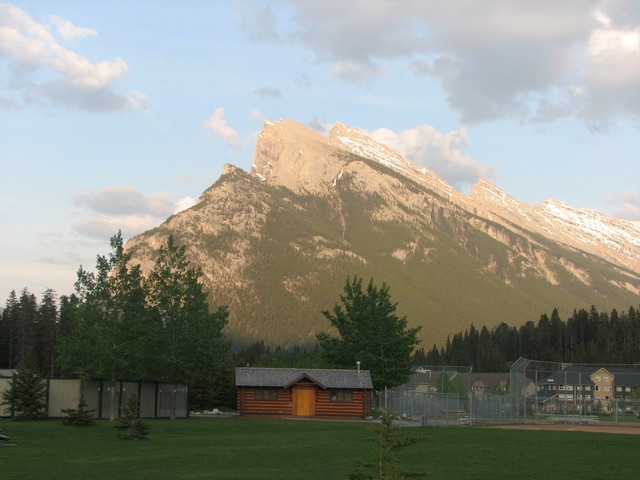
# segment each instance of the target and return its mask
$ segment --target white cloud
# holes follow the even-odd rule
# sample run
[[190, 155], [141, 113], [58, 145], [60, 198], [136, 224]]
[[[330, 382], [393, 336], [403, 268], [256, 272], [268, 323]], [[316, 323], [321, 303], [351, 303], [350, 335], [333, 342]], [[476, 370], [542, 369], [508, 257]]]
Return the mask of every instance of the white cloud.
[[258, 96], [266, 99], [271, 98], [277, 99], [282, 97], [282, 94], [280, 90], [276, 88], [266, 87], [262, 87], [264, 88], [259, 88], [254, 91], [254, 93]]
[[266, 117], [262, 111], [255, 109], [249, 111], [249, 118], [253, 121], [258, 123], [261, 124], [266, 120]]
[[237, 131], [227, 125], [224, 115], [224, 107], [218, 107], [208, 120], [203, 122], [204, 128], [210, 130], [222, 139], [226, 143], [232, 146], [237, 147], [241, 146], [241, 142], [240, 137]]
[[119, 216], [99, 215], [87, 218], [73, 225], [73, 230], [82, 235], [90, 237], [103, 239], [111, 237], [116, 232], [121, 231], [124, 237], [130, 237], [156, 227], [159, 223], [157, 217], [149, 215], [141, 216]]
[[9, 76], [6, 87], [15, 97], [11, 100], [15, 106], [18, 99], [24, 102], [45, 101], [53, 104], [62, 105], [95, 112], [130, 109], [139, 107], [134, 99], [113, 92], [113, 84], [127, 75], [128, 67], [124, 60], [117, 57], [112, 60], [102, 60], [95, 63], [80, 54], [61, 45], [52, 28], [61, 40], [74, 40], [97, 34], [94, 30], [76, 26], [61, 17], [51, 16], [52, 26], [36, 22], [30, 15], [21, 9], [6, 3], [0, 3], [0, 61], [6, 60], [9, 64]]
[[51, 18], [51, 23], [55, 26], [59, 36], [65, 40], [73, 42], [77, 39], [81, 39], [90, 36], [98, 36], [97, 31], [89, 28], [78, 27], [67, 20], [58, 16], [53, 15]]
[[616, 211], [613, 216], [623, 219], [635, 221], [640, 221], [640, 192], [636, 191], [627, 191], [613, 196], [608, 199], [606, 203], [610, 205], [622, 205], [620, 209]]
[[376, 77], [384, 73], [384, 67], [370, 63], [347, 61], [342, 61], [333, 65], [329, 72], [329, 76], [340, 79], [346, 82], [353, 83], [367, 83], [372, 81]]
[[[620, 118], [639, 118], [640, 111], [640, 2], [619, 0], [494, 0], [487, 2], [472, 0], [451, 0], [446, 2], [403, 0], [367, 0], [310, 2], [303, 0], [281, 0], [267, 3], [259, 12], [267, 11], [268, 15], [261, 17], [260, 32], [271, 32], [271, 37], [299, 43], [314, 51], [317, 61], [330, 64], [330, 76], [348, 82], [366, 83], [383, 74], [390, 61], [402, 61], [416, 73], [438, 79], [441, 83], [451, 107], [458, 111], [465, 122], [476, 122], [510, 117], [531, 122], [546, 122], [565, 117], [579, 117], [589, 124], [605, 124]], [[294, 24], [287, 32], [277, 21], [276, 10], [294, 10], [289, 16]], [[575, 96], [577, 88], [584, 94]]]
[[167, 216], [175, 212], [175, 204], [172, 200], [173, 195], [164, 192], [155, 194], [145, 194], [130, 186], [111, 186], [98, 191], [94, 191], [89, 188], [79, 192], [72, 196], [72, 202], [77, 206], [86, 207], [98, 213], [113, 215], [138, 214], [161, 216]]
[[197, 200], [191, 197], [184, 197], [176, 202], [175, 207], [173, 213], [178, 213], [187, 209], [193, 206], [197, 201]]
[[127, 237], [144, 231], [157, 226], [169, 216], [189, 208], [195, 204], [196, 200], [190, 197], [184, 197], [174, 202], [174, 195], [163, 192], [155, 194], [145, 194], [130, 186], [114, 186], [95, 191], [91, 189], [83, 189], [72, 196], [72, 203], [81, 209], [81, 215], [86, 216], [73, 226], [74, 230], [84, 235], [99, 238], [112, 235], [119, 230], [123, 230], [123, 235]]
[[464, 128], [444, 134], [437, 132], [432, 126], [425, 124], [396, 133], [386, 128], [379, 129], [369, 133], [373, 139], [390, 147], [409, 159], [414, 163], [428, 168], [434, 171], [449, 183], [458, 187], [475, 183], [481, 177], [488, 177], [493, 171], [493, 167], [486, 165], [479, 165], [469, 156], [463, 154], [467, 147], [469, 142], [468, 134]]

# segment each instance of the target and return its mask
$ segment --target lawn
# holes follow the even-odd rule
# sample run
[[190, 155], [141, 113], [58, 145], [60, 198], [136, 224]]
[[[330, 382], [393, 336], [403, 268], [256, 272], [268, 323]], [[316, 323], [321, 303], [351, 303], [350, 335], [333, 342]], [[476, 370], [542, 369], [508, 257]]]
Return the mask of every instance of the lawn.
[[[0, 420], [0, 426], [18, 447], [0, 447], [0, 476], [3, 480], [18, 479], [201, 479], [305, 479], [346, 479], [357, 458], [367, 459], [371, 451], [371, 425], [362, 423], [268, 419], [233, 418], [196, 418], [175, 421], [151, 420], [151, 438], [143, 441], [125, 441], [117, 438], [115, 429], [105, 420], [93, 427], [78, 428], [63, 426], [60, 421], [20, 422]], [[636, 478], [640, 469], [640, 435], [618, 435], [601, 433], [501, 430], [475, 427], [441, 428], [424, 427], [403, 430], [408, 434], [425, 435], [425, 439], [400, 453], [407, 469], [431, 470], [430, 479], [483, 480], [512, 478], [537, 480], [574, 477], [579, 479]]]

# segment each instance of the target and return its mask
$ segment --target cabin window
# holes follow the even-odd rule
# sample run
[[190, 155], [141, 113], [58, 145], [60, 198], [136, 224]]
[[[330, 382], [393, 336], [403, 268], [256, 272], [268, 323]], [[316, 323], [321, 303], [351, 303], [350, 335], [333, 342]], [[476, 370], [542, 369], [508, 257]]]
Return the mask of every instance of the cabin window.
[[350, 391], [343, 391], [339, 390], [337, 391], [331, 391], [330, 398], [332, 402], [352, 402], [353, 400], [352, 392]]
[[278, 401], [278, 391], [275, 389], [257, 389], [255, 392], [255, 399], [262, 401]]

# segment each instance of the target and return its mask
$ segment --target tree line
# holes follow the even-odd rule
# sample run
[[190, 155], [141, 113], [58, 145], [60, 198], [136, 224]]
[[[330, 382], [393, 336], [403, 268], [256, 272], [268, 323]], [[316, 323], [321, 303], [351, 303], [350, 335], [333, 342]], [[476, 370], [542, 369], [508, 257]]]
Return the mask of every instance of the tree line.
[[[47, 290], [40, 303], [25, 287], [19, 296], [12, 291], [0, 320], [0, 366], [12, 369], [30, 368], [44, 376], [68, 376], [105, 381], [111, 394], [109, 404], [111, 420], [117, 416], [116, 385], [120, 380], [165, 382], [171, 384], [190, 383], [190, 404], [192, 408], [209, 408], [213, 405], [235, 407], [234, 367], [250, 364], [274, 367], [329, 368], [356, 368], [357, 362], [371, 372], [374, 388], [393, 387], [406, 382], [411, 372], [411, 355], [416, 345], [418, 328], [407, 328], [407, 319], [395, 314], [397, 304], [392, 303], [388, 285], [375, 286], [372, 278], [363, 288], [362, 278], [347, 279], [344, 293], [332, 310], [322, 312], [339, 335], [321, 334], [317, 336], [318, 345], [313, 351], [277, 349], [273, 352], [261, 342], [243, 351], [231, 352], [231, 344], [223, 338], [222, 331], [227, 322], [228, 310], [224, 305], [213, 312], [209, 311], [207, 295], [199, 281], [201, 271], [189, 265], [184, 248], [176, 245], [172, 237], [157, 251], [153, 269], [144, 277], [139, 265], [132, 265], [130, 254], [124, 251], [122, 236], [120, 232], [111, 239], [111, 253], [97, 257], [95, 272], [79, 267], [74, 294], [61, 297], [58, 305], [53, 290]], [[175, 398], [172, 398], [172, 418], [175, 414]]]
[[190, 266], [185, 254], [185, 248], [176, 245], [172, 237], [159, 248], [153, 268], [147, 276], [143, 276], [139, 265], [131, 265], [131, 254], [124, 252], [122, 235], [118, 233], [111, 240], [111, 252], [105, 256], [98, 255], [95, 272], [79, 267], [74, 294], [61, 298], [59, 312], [53, 292], [48, 290], [39, 305], [34, 295], [24, 289], [20, 298], [12, 291], [0, 324], [0, 364], [13, 368], [34, 367], [43, 375], [59, 375], [106, 381], [110, 392], [110, 419], [115, 419], [117, 412], [115, 395], [117, 382], [121, 380], [158, 381], [172, 384], [171, 417], [175, 418], [175, 395], [177, 384], [196, 382], [202, 376], [219, 368], [226, 358], [230, 345], [222, 339], [222, 329], [226, 325], [228, 312], [225, 306], [210, 313], [206, 293], [199, 282], [201, 271]]
[[519, 327], [510, 326], [502, 323], [490, 329], [484, 326], [479, 329], [472, 324], [468, 329], [448, 337], [444, 345], [439, 348], [435, 345], [428, 351], [421, 349], [416, 352], [415, 359], [418, 364], [439, 365], [468, 365], [480, 372], [491, 372], [506, 371], [510, 363], [520, 357], [542, 361], [593, 364], [597, 363], [618, 364], [632, 364], [640, 361], [640, 311], [632, 306], [626, 311], [618, 312], [615, 308], [609, 312], [599, 312], [593, 305], [590, 310], [583, 309], [575, 310], [569, 318], [562, 320], [559, 315], [558, 310], [554, 309], [550, 316], [542, 314], [537, 323], [530, 321]]

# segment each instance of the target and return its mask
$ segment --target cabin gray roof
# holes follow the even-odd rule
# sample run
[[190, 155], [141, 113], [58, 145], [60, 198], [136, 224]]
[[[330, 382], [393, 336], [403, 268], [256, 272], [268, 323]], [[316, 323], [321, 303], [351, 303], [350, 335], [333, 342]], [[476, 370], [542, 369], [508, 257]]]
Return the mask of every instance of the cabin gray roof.
[[371, 377], [368, 370], [310, 369], [278, 368], [236, 368], [235, 374], [237, 387], [266, 387], [285, 388], [306, 378], [325, 389], [373, 389]]

